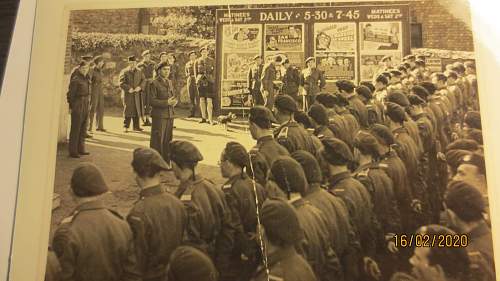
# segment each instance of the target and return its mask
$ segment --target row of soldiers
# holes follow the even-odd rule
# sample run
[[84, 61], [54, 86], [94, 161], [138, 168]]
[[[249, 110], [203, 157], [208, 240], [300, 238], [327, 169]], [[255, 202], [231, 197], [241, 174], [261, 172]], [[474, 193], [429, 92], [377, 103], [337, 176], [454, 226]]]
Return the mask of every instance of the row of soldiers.
[[[85, 163], [74, 171], [71, 188], [80, 205], [72, 215], [64, 220], [54, 236], [53, 251], [49, 253], [48, 273], [62, 276], [62, 280], [362, 280], [494, 280], [494, 269], [481, 136], [481, 118], [470, 100], [473, 96], [449, 90], [454, 84], [442, 86], [442, 74], [434, 74], [409, 83], [399, 81], [397, 72], [389, 68], [390, 82], [386, 73], [379, 75], [375, 86], [366, 83], [357, 87], [348, 81], [337, 81], [338, 93], [319, 93], [307, 112], [301, 111], [295, 99], [285, 93], [276, 97], [272, 111], [262, 105], [250, 109], [249, 130], [257, 145], [249, 152], [240, 144], [230, 141], [222, 151], [219, 164], [222, 176], [228, 179], [222, 187], [216, 186], [197, 172], [197, 164], [204, 158], [194, 145], [183, 140], [169, 143], [171, 166], [153, 149], [135, 149], [132, 166], [141, 190], [139, 199], [124, 222], [99, 199], [107, 190], [103, 176], [95, 166]], [[415, 233], [437, 235], [467, 234], [469, 239], [467, 248], [444, 247], [414, 248], [397, 247], [396, 235]], [[171, 169], [181, 184], [172, 195], [162, 187], [160, 173]], [[51, 268], [58, 260], [61, 268], [60, 272]], [[458, 89], [467, 85], [459, 80]]]

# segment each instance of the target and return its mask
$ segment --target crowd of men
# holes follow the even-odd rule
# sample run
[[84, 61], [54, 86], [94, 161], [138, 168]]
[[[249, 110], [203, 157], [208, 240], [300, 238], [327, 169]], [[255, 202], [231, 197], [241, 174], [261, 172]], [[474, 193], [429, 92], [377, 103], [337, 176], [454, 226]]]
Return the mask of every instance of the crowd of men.
[[[228, 142], [221, 153], [219, 164], [221, 174], [228, 182], [218, 187], [197, 171], [197, 164], [204, 159], [197, 147], [188, 141], [164, 141], [163, 135], [159, 145], [134, 150], [131, 167], [137, 178], [139, 199], [124, 220], [107, 206], [101, 197], [108, 192], [104, 176], [95, 165], [86, 162], [75, 168], [71, 181], [71, 189], [78, 206], [71, 216], [63, 220], [55, 234], [48, 258], [46, 280], [211, 280], [252, 280], [319, 281], [389, 280], [448, 281], [495, 280], [494, 264], [475, 67], [472, 62], [450, 64], [444, 73], [430, 73], [421, 58], [410, 55], [397, 67], [392, 66], [390, 57], [383, 58], [385, 69], [370, 82], [364, 82], [357, 86], [350, 81], [336, 81], [337, 92], [326, 92], [313, 58], [307, 60], [308, 69], [302, 83], [315, 91], [305, 91], [305, 98], [300, 100], [299, 87], [284, 86], [288, 90], [272, 96], [273, 86], [262, 78], [259, 90], [249, 83], [250, 90], [260, 104], [250, 108], [249, 130], [257, 145], [249, 151], [237, 142]], [[161, 115], [176, 103], [170, 94], [162, 95], [168, 87], [169, 63], [157, 67], [158, 78], [154, 81], [150, 105], [162, 104]], [[466, 245], [411, 245], [398, 243], [397, 236], [420, 237], [453, 237], [466, 234]], [[168, 192], [162, 184], [161, 174], [171, 170], [180, 183], [175, 193]], [[277, 58], [262, 69], [273, 68], [282, 61]], [[266, 70], [262, 77], [272, 75], [273, 70]], [[171, 125], [160, 123], [161, 128]]]

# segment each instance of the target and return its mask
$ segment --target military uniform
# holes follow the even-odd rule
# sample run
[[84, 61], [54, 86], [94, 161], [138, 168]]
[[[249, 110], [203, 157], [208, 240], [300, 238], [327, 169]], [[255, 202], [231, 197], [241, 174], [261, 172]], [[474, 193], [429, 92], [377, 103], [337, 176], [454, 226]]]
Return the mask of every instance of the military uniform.
[[369, 124], [368, 121], [368, 113], [367, 109], [365, 105], [355, 93], [353, 93], [346, 98], [348, 99], [350, 105], [357, 114], [357, 118], [358, 122], [361, 127], [367, 128]]
[[154, 61], [148, 60], [150, 61], [144, 61], [144, 60], [138, 64], [138, 67], [141, 68], [144, 74], [146, 81], [144, 90], [142, 94], [144, 109], [144, 113], [145, 115], [149, 115], [151, 111], [150, 98], [150, 86], [155, 77], [156, 64]]
[[286, 94], [290, 96], [297, 102], [302, 102], [299, 99], [298, 93], [300, 84], [300, 71], [294, 66], [289, 66], [286, 70], [284, 75], [282, 79], [283, 84], [282, 89], [282, 93]]
[[186, 225], [187, 217], [184, 207], [181, 201], [174, 196], [170, 194], [160, 185], [142, 189], [138, 200], [128, 215], [127, 219], [134, 235], [138, 264], [144, 280], [164, 280], [166, 273], [166, 268], [168, 264], [171, 253], [181, 244]]
[[60, 280], [61, 268], [60, 264], [57, 258], [57, 257], [51, 248], [49, 247], [47, 258], [46, 268], [45, 275], [45, 281], [58, 281]]
[[88, 122], [89, 108], [90, 82], [88, 76], [84, 76], [80, 71], [76, 71], [69, 85], [69, 90], [67, 94], [67, 98], [71, 111], [71, 126], [69, 140], [69, 154], [72, 156], [77, 156], [82, 153], [85, 153], [85, 138], [88, 126], [87, 127]]
[[344, 141], [347, 144], [351, 147], [355, 136], [360, 129], [360, 126], [356, 118], [345, 108], [341, 108], [337, 113], [342, 117], [345, 129], [346, 134], [346, 138], [348, 138], [348, 142]]
[[471, 263], [471, 267], [473, 274], [473, 280], [491, 281], [495, 280], [495, 269], [493, 253], [492, 237], [492, 233], [486, 222], [482, 221], [479, 225], [468, 233], [469, 243], [466, 249], [468, 253]]
[[91, 79], [91, 98], [90, 102], [89, 125], [89, 131], [92, 131], [93, 125], [94, 115], [96, 119], [96, 126], [98, 130], [103, 130], [104, 106], [103, 79], [103, 74], [102, 69], [94, 68], [94, 70]]
[[[256, 182], [255, 189], [251, 179], [245, 174], [241, 174], [230, 178], [222, 187], [231, 215], [231, 224], [235, 230], [234, 239], [234, 246], [230, 260], [232, 265], [229, 267], [230, 272], [221, 273], [226, 280], [249, 280], [258, 266], [260, 254], [260, 246], [257, 242], [256, 238], [257, 216], [257, 208], [260, 209], [266, 197], [265, 191], [261, 185]], [[256, 207], [256, 201], [260, 204]]]
[[272, 110], [273, 104], [274, 106], [275, 92], [275, 86], [274, 82], [277, 78], [277, 71], [275, 66], [273, 63], [269, 63], [263, 67], [261, 78], [261, 93], [264, 94], [264, 90], [268, 92], [268, 94], [267, 98], [264, 98], [265, 106]]
[[249, 91], [252, 96], [253, 100], [253, 105], [264, 105], [264, 100], [261, 91], [261, 79], [263, 71], [264, 65], [262, 64], [253, 64], [249, 69], [247, 76], [247, 86]]
[[302, 71], [300, 78], [300, 84], [306, 92], [308, 106], [314, 104], [316, 96], [326, 85], [326, 81], [323, 72], [317, 68], [307, 68]]
[[315, 275], [310, 266], [304, 258], [298, 254], [292, 245], [269, 254], [267, 260], [268, 272], [264, 266], [260, 266], [257, 271], [255, 276], [251, 281], [317, 281]]
[[61, 266], [61, 280], [103, 281], [142, 280], [137, 268], [136, 257], [134, 251], [132, 233], [127, 223], [117, 213], [106, 208], [102, 201], [91, 201], [78, 206], [71, 216], [64, 219], [54, 235], [53, 246], [55, 252], [59, 259]]
[[290, 154], [287, 149], [282, 146], [271, 136], [266, 136], [259, 139], [255, 147], [259, 154], [261, 154], [266, 161], [269, 167], [271, 167], [273, 162], [280, 156], [289, 156]]
[[187, 78], [186, 86], [192, 107], [191, 110], [191, 116], [195, 116], [196, 110], [199, 104], [199, 98], [198, 96], [196, 82], [194, 64], [195, 66], [195, 61], [188, 61], [185, 65], [185, 75]]
[[168, 104], [168, 100], [173, 97], [175, 97], [173, 90], [172, 82], [158, 75], [152, 83], [150, 87], [150, 103], [152, 107], [151, 115], [152, 117], [152, 123], [151, 132], [150, 147], [158, 151], [167, 162], [170, 160], [170, 150], [169, 145], [173, 137], [174, 115], [174, 107]]
[[215, 62], [213, 58], [207, 57], [205, 58], [201, 57], [195, 61], [194, 66], [194, 74], [196, 78], [197, 88], [198, 86], [198, 92], [200, 97], [209, 98], [215, 98], [214, 83]]
[[279, 127], [275, 132], [274, 136], [278, 143], [280, 144], [288, 150], [288, 152], [292, 153], [297, 150], [304, 150], [309, 152], [314, 155], [318, 154], [317, 153], [315, 147], [311, 138], [307, 131], [296, 122], [294, 121], [289, 121]]
[[132, 119], [134, 123], [134, 129], [139, 129], [139, 119], [143, 117], [144, 111], [144, 107], [143, 103], [142, 92], [129, 93], [129, 89], [134, 89], [139, 86], [143, 92], [145, 88], [146, 80], [144, 74], [141, 70], [136, 67], [132, 68], [127, 66], [120, 74], [119, 79], [120, 83], [120, 87], [122, 91], [121, 95], [122, 97], [124, 108], [123, 114], [125, 119], [124, 122], [124, 128], [129, 128], [131, 119]]

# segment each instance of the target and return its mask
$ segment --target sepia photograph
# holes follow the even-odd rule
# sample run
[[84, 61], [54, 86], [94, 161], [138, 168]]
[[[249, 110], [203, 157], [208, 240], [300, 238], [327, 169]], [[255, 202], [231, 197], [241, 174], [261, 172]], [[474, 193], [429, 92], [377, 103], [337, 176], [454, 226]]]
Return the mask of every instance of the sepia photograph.
[[47, 163], [53, 192], [43, 275], [46, 281], [142, 280], [147, 281], [408, 281], [496, 281], [493, 247], [491, 199], [486, 178], [485, 148], [479, 90], [475, 48], [469, 5], [462, 2], [466, 17], [456, 17], [449, 8], [454, 2], [446, 0], [392, 1], [221, 4], [205, 5], [114, 6], [110, 9], [82, 4], [64, 9], [63, 45], [57, 51], [61, 59], [49, 67], [57, 71], [57, 92], [50, 93], [56, 134], [52, 141], [55, 164]]

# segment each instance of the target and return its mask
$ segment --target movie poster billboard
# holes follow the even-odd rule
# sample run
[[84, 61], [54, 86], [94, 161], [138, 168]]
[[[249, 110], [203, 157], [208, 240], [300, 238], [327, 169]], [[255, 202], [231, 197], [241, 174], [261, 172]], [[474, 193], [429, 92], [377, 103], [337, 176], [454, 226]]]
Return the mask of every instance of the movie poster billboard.
[[247, 78], [248, 71], [254, 62], [254, 57], [259, 53], [225, 53], [223, 60], [223, 80], [246, 80]]
[[360, 76], [361, 74], [360, 81], [372, 81], [377, 74], [382, 73], [387, 66], [381, 62], [381, 59], [386, 56], [391, 56], [391, 61], [389, 66], [398, 66], [401, 62], [401, 54], [396, 52], [397, 53], [377, 54], [362, 54], [360, 57]]
[[401, 22], [363, 22], [359, 24], [360, 28], [360, 47], [362, 51], [391, 50], [402, 50], [402, 31]]
[[223, 25], [223, 50], [225, 53], [238, 52], [253, 52], [260, 53], [261, 47], [261, 25], [251, 24], [236, 24], [232, 25]]
[[239, 108], [244, 107], [251, 107], [250, 101], [250, 97], [246, 81], [223, 81], [221, 89], [221, 107], [237, 107]]
[[265, 27], [265, 42], [264, 51], [273, 51], [271, 52], [280, 51], [303, 51], [304, 42], [303, 39], [304, 35], [303, 30], [303, 24], [266, 24]]
[[356, 81], [356, 67], [355, 52], [323, 52], [321, 53], [317, 53], [316, 59], [317, 61], [317, 66], [320, 70], [324, 71], [325, 79], [333, 81], [342, 80], [347, 80]]
[[267, 64], [268, 63], [273, 60], [276, 55], [280, 55], [281, 56], [283, 61], [287, 58], [293, 66], [294, 65], [300, 68], [306, 67], [305, 66], [305, 60], [304, 53], [302, 52], [266, 52], [265, 55], [264, 60]]
[[356, 24], [348, 22], [346, 23], [339, 22], [335, 23], [314, 23], [314, 36], [315, 40], [314, 45], [316, 51], [356, 51]]

